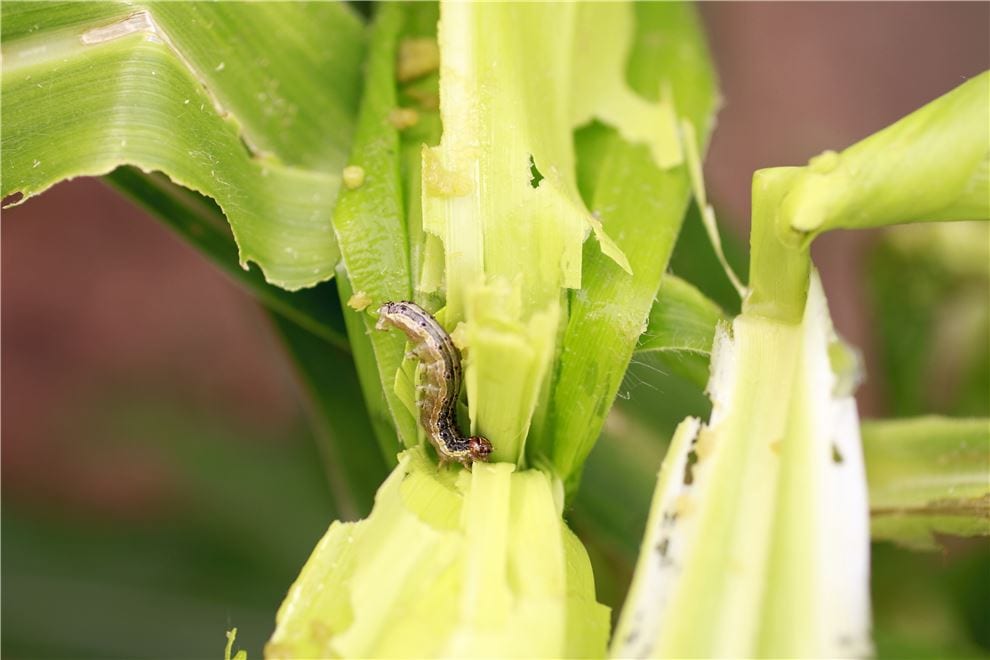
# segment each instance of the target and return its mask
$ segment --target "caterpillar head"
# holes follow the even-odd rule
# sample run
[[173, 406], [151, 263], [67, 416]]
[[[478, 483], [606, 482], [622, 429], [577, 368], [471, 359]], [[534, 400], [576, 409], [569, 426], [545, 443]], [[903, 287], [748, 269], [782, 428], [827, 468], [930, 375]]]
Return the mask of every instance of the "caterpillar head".
[[468, 448], [472, 461], [487, 461], [488, 457], [491, 453], [493, 449], [491, 444], [486, 438], [478, 436], [472, 436], [468, 438]]

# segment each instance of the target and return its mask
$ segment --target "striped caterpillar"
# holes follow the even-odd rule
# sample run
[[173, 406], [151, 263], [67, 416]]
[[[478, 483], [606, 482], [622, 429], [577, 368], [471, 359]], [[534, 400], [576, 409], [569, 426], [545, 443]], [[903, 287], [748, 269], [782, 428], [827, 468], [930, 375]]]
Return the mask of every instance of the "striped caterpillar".
[[464, 437], [456, 425], [456, 403], [460, 388], [462, 376], [459, 354], [450, 337], [430, 314], [411, 301], [385, 302], [378, 310], [377, 330], [387, 330], [389, 326], [397, 328], [407, 336], [412, 346], [412, 355], [419, 360], [423, 371], [423, 384], [417, 386], [420, 422], [437, 451], [441, 466], [450, 461], [456, 461], [469, 468], [473, 461], [486, 461], [493, 448], [488, 439], [478, 436]]

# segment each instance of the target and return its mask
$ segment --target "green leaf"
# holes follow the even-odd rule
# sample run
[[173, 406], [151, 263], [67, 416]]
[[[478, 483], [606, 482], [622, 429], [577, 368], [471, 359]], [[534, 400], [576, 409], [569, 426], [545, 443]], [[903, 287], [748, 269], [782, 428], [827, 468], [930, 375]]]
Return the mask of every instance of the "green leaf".
[[663, 279], [657, 301], [651, 309], [647, 329], [639, 339], [636, 349], [636, 353], [659, 352], [689, 352], [710, 355], [718, 322], [725, 320], [724, 312], [689, 282], [668, 273]]
[[361, 22], [343, 5], [320, 3], [282, 4], [145, 3], [141, 4], [39, 3], [10, 2], [3, 5], [2, 195], [18, 203], [62, 180], [76, 176], [105, 174], [124, 164], [167, 174], [174, 182], [215, 199], [227, 217], [239, 246], [241, 265], [256, 261], [269, 282], [293, 290], [330, 278], [338, 255], [329, 220], [353, 127], [364, 41]]
[[[580, 467], [598, 436], [658, 292], [690, 195], [690, 180], [685, 164], [665, 170], [656, 166], [648, 149], [630, 143], [598, 123], [578, 132], [578, 181], [591, 210], [600, 212], [604, 226], [629, 259], [633, 275], [624, 272], [592, 245], [586, 246], [583, 261], [582, 289], [570, 294], [570, 305], [545, 433], [538, 435], [529, 450], [535, 462], [549, 456], [556, 472], [564, 478], [570, 492], [575, 487]], [[691, 6], [677, 3], [634, 3], [636, 29], [627, 70], [630, 85], [643, 96], [654, 97], [663, 89], [669, 90], [678, 116], [693, 122], [703, 143], [707, 141], [718, 97], [698, 15]]]
[[915, 549], [936, 549], [937, 535], [990, 536], [990, 419], [955, 419], [933, 416], [908, 419], [864, 422], [862, 429], [870, 493], [871, 527], [874, 539], [891, 540]]
[[442, 130], [439, 112], [439, 55], [436, 37], [439, 8], [437, 2], [418, 2], [404, 4], [405, 18], [399, 44], [399, 62], [397, 71], [398, 91], [398, 104], [413, 123], [400, 130], [401, 155], [400, 166], [404, 191], [409, 254], [414, 300], [426, 309], [435, 310], [443, 305], [440, 291], [443, 279], [443, 251], [438, 239], [424, 231], [423, 224], [422, 183], [422, 146], [438, 143]]
[[790, 193], [781, 206], [780, 226], [804, 233], [805, 244], [820, 232], [838, 228], [863, 228], [918, 221], [990, 220], [990, 121], [990, 75], [989, 71], [972, 78], [943, 96], [838, 154], [828, 151], [812, 159], [796, 178]]
[[876, 310], [877, 341], [886, 407], [893, 417], [912, 416], [935, 413], [959, 417], [990, 416], [990, 307], [985, 303], [990, 297], [990, 222], [961, 222], [905, 226], [888, 229], [870, 254], [868, 274], [871, 298]]
[[[344, 319], [350, 341], [352, 355], [364, 401], [368, 411], [375, 439], [388, 465], [394, 467], [397, 453], [402, 449], [402, 440], [398, 435], [387, 395], [391, 390], [381, 379], [370, 332], [363, 315], [344, 307]], [[340, 301], [350, 301], [355, 294], [345, 268], [339, 264], [336, 279]]]
[[717, 325], [726, 319], [723, 311], [690, 283], [668, 273], [663, 279], [658, 297], [651, 310], [647, 329], [640, 338], [634, 355], [638, 357], [653, 356], [667, 369], [684, 376], [702, 387], [707, 383], [709, 375], [708, 365]]
[[[344, 313], [364, 392], [377, 425], [378, 439], [384, 451], [394, 456], [401, 444], [409, 448], [418, 442], [418, 422], [395, 392], [394, 381], [404, 356], [405, 337], [400, 334], [377, 331], [371, 313], [386, 301], [411, 300], [412, 278], [408, 254], [407, 230], [400, 173], [398, 131], [389, 116], [397, 107], [395, 76], [398, 40], [404, 19], [404, 8], [398, 4], [387, 3], [380, 6], [373, 26], [364, 95], [361, 104], [359, 122], [349, 163], [363, 172], [363, 182], [358, 186], [342, 191], [333, 218], [333, 225], [341, 251], [347, 282], [339, 282], [342, 300], [349, 304]], [[383, 417], [394, 428], [390, 431], [382, 425]], [[385, 407], [380, 406], [383, 395]]]
[[990, 110], [990, 71], [969, 81], [890, 126], [838, 153], [827, 152], [812, 159], [806, 167], [783, 167], [759, 170], [753, 178], [753, 220], [750, 294], [744, 302], [745, 313], [797, 323], [804, 311], [810, 265], [809, 244], [818, 233], [837, 228], [864, 228], [911, 222], [977, 219], [990, 220], [990, 128], [985, 120]]

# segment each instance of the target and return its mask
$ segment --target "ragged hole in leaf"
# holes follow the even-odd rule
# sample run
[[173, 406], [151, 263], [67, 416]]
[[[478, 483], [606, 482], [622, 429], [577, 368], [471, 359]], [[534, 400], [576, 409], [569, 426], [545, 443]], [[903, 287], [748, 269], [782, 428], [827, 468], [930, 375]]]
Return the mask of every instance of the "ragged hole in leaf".
[[533, 189], [538, 189], [540, 182], [545, 178], [537, 168], [534, 157], [530, 154], [530, 175], [531, 173], [530, 184]]
[[691, 485], [693, 482], [693, 469], [698, 461], [698, 455], [695, 449], [693, 447], [688, 454], [685, 466], [683, 481], [684, 485]]

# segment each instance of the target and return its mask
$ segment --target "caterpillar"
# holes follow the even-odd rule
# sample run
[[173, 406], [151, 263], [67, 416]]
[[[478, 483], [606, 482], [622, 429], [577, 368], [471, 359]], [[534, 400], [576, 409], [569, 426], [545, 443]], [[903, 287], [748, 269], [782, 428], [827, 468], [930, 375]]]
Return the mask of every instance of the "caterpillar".
[[469, 468], [473, 461], [486, 461], [493, 449], [488, 439], [478, 436], [465, 437], [458, 429], [456, 419], [456, 403], [462, 381], [462, 373], [459, 354], [449, 335], [429, 313], [414, 303], [405, 301], [383, 303], [379, 308], [376, 329], [387, 330], [389, 326], [399, 329], [406, 335], [412, 346], [412, 354], [422, 365], [423, 383], [417, 387], [420, 422], [437, 451], [442, 467], [446, 462], [455, 461]]

